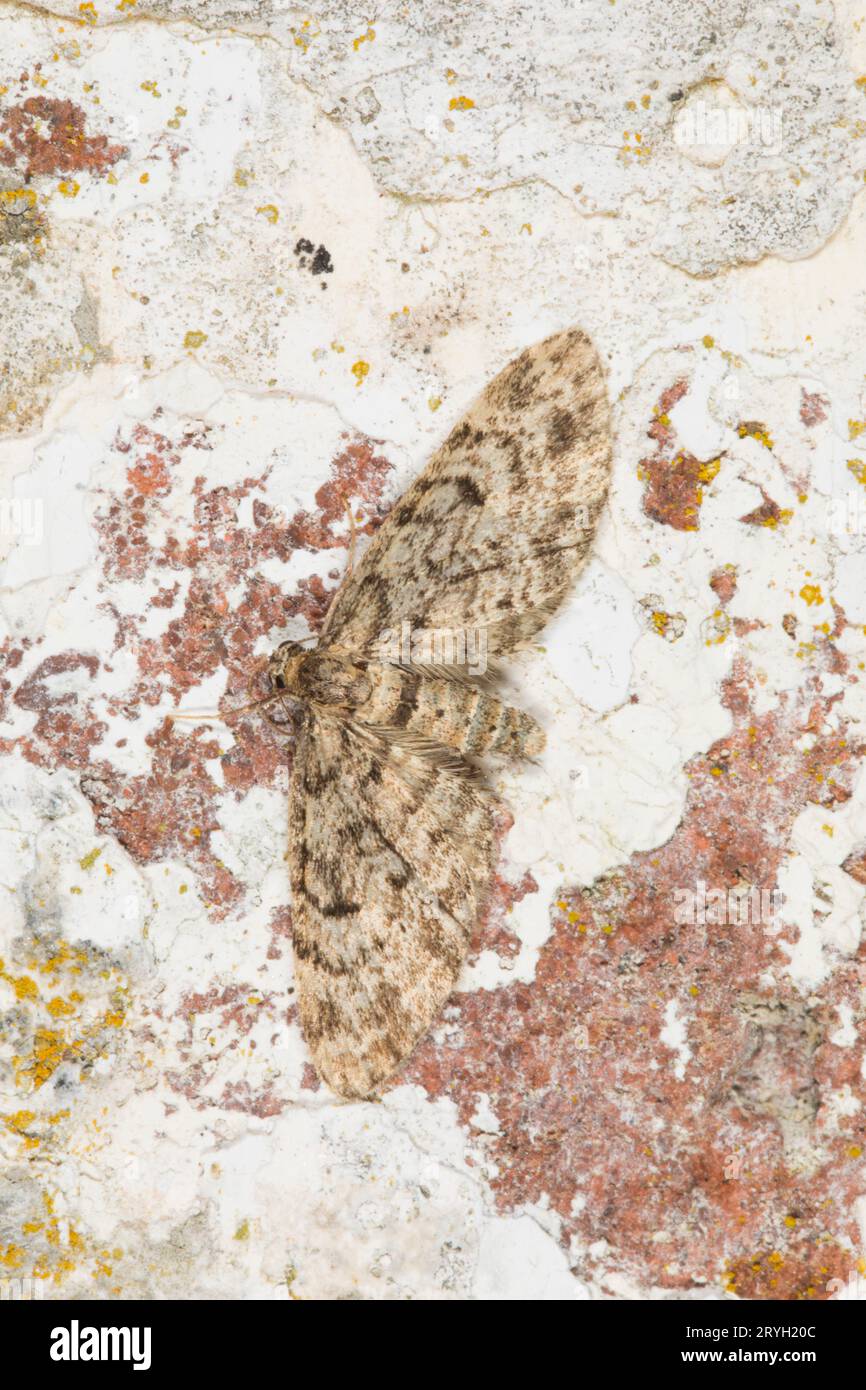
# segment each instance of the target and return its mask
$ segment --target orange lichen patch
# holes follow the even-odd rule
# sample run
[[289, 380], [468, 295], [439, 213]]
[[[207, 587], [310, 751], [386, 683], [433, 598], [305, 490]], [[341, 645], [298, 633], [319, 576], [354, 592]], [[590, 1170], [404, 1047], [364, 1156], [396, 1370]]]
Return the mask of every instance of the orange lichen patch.
[[13, 1057], [17, 1085], [37, 1090], [49, 1079], [64, 1059], [74, 1057], [81, 1047], [81, 1040], [68, 1039], [64, 1031], [39, 1027], [34, 1032], [32, 1050], [27, 1054]]
[[698, 472], [698, 478], [703, 482], [707, 483], [712, 482], [717, 475], [719, 471], [721, 463], [721, 459], [716, 457], [701, 465]]
[[814, 606], [824, 604], [824, 597], [820, 585], [810, 583], [804, 585], [799, 592], [800, 598], [809, 606]]
[[[112, 1031], [125, 1012], [126, 979], [103, 952], [94, 947], [79, 948], [36, 935], [32, 941], [20, 937], [13, 942], [14, 952], [27, 964], [28, 978], [34, 987], [24, 992], [18, 1008], [9, 1021], [13, 1046], [11, 1061], [16, 1087], [30, 1102], [18, 1115], [31, 1114], [26, 1127], [35, 1144], [44, 1141], [48, 1126], [56, 1127], [68, 1113], [51, 1105], [51, 1088], [46, 1093], [47, 1104], [35, 1104], [40, 1092], [64, 1063], [75, 1063], [83, 1076], [96, 1059], [115, 1047]], [[3, 969], [3, 979], [16, 979]], [[42, 976], [50, 988], [42, 989]]]
[[50, 1193], [43, 1191], [25, 1209], [19, 1226], [20, 1236], [7, 1250], [11, 1250], [15, 1268], [19, 1273], [38, 1280], [60, 1285], [69, 1274], [98, 1270], [105, 1252], [93, 1252], [91, 1243], [67, 1216], [60, 1216], [56, 1210], [55, 1201]]
[[703, 485], [712, 482], [719, 472], [721, 456], [702, 461], [691, 454], [674, 448], [676, 432], [671, 422], [669, 413], [688, 391], [688, 383], [682, 379], [661, 394], [647, 432], [656, 445], [655, 453], [641, 459], [638, 468], [638, 475], [644, 485], [643, 510], [652, 520], [680, 531], [697, 531], [700, 525], [700, 509], [703, 499]]
[[849, 459], [846, 466], [853, 475], [858, 483], [866, 486], [866, 461], [855, 459]]
[[789, 509], [784, 509], [770, 497], [761, 485], [760, 489], [763, 499], [762, 504], [751, 512], [739, 518], [742, 523], [750, 525], [774, 529], [781, 524], [788, 524], [794, 513]]
[[13, 975], [6, 971], [3, 960], [0, 958], [0, 980], [4, 981], [13, 988], [16, 1000], [20, 1002], [38, 997], [38, 987], [35, 981], [28, 975]]
[[449, 110], [456, 111], [465, 111], [474, 108], [475, 104], [474, 100], [466, 96], [461, 95], [457, 97], [452, 97], [449, 102]]
[[[61, 1064], [67, 1061], [79, 1061], [87, 1063], [102, 1055], [105, 1029], [121, 1027], [125, 1016], [121, 1007], [104, 1011], [93, 1023], [86, 1023], [78, 1029], [37, 1027], [33, 1035], [31, 1051], [12, 1058], [17, 1086], [36, 1092], [50, 1079]], [[77, 1019], [77, 1010], [64, 1011], [62, 1016]]]
[[2, 1116], [2, 1120], [7, 1130], [23, 1139], [25, 1148], [34, 1148], [38, 1146], [39, 1140], [28, 1132], [36, 1118], [35, 1112], [27, 1110], [21, 1110], [12, 1114]]
[[82, 1002], [82, 995], [74, 990], [69, 999], [64, 999], [59, 996], [55, 996], [47, 1002], [46, 1007], [52, 1018], [57, 1019], [74, 1016], [76, 1010], [76, 1006]]
[[41, 244], [46, 227], [45, 219], [39, 209], [36, 191], [31, 187], [23, 187], [0, 189], [0, 244], [32, 242], [36, 248]]
[[[753, 674], [740, 662], [724, 690], [732, 731], [686, 767], [690, 788], [681, 822], [670, 839], [587, 886], [560, 891], [551, 909], [552, 934], [540, 950], [533, 983], [456, 995], [454, 1025], [445, 1039], [427, 1039], [396, 1079], [451, 1099], [468, 1125], [480, 1094], [487, 1097], [502, 1131], [486, 1140], [497, 1208], [508, 1213], [542, 1200], [561, 1223], [561, 1240], [582, 1279], [614, 1273], [670, 1291], [729, 1287], [756, 1298], [826, 1298], [860, 1257], [856, 1202], [862, 1189], [862, 1161], [850, 1159], [850, 1149], [863, 1146], [866, 1124], [858, 1113], [839, 1134], [832, 1098], [843, 1087], [860, 1088], [864, 1044], [842, 1049], [830, 1042], [841, 1004], [859, 1009], [862, 961], [840, 963], [819, 999], [805, 1001], [784, 975], [794, 929], [785, 924], [784, 904], [771, 932], [762, 916], [764, 897], [775, 887], [795, 820], [810, 803], [830, 808], [849, 794], [863, 752], [845, 738], [834, 702], [808, 689], [783, 696], [771, 712], [757, 714], [752, 699]], [[757, 888], [759, 907], [729, 919], [681, 912], [682, 893], [700, 886], [730, 891]], [[665, 1011], [674, 1000], [690, 1053], [678, 1066], [665, 1032]], [[795, 1112], [816, 1167], [805, 1173], [785, 1125]]]
[[650, 621], [655, 631], [661, 636], [665, 636], [668, 631], [672, 618], [671, 614], [664, 610], [654, 609], [650, 615]]
[[768, 432], [767, 428], [763, 423], [756, 421], [748, 421], [739, 423], [738, 434], [741, 439], [746, 438], [753, 439], [767, 449], [772, 450], [774, 446], [773, 441]]
[[70, 101], [34, 95], [15, 105], [4, 108], [0, 117], [0, 164], [19, 168], [27, 182], [36, 176], [85, 172], [101, 176], [126, 153], [125, 146], [110, 143], [105, 135], [88, 136], [85, 130], [86, 117], [84, 111]]

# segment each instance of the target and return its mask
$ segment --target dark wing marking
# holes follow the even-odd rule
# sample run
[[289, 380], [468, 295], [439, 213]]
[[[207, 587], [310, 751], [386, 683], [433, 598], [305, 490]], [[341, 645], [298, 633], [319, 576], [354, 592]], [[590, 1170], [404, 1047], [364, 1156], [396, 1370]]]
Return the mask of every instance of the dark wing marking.
[[607, 489], [611, 460], [610, 421], [603, 374], [595, 349], [582, 331], [575, 329], [554, 336], [523, 352], [492, 381], [393, 509], [352, 574], [340, 588], [325, 622], [324, 641], [349, 651], [363, 652], [406, 620], [413, 628], [486, 629], [489, 654], [511, 650], [540, 629], [566, 596], [587, 557]]

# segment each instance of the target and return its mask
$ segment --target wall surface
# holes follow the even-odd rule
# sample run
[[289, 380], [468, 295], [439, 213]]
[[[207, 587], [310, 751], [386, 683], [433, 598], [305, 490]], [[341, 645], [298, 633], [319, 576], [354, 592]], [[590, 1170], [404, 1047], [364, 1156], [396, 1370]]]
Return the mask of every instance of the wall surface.
[[[0, 1061], [0, 1277], [36, 1280], [44, 1296], [341, 1299], [823, 1298], [866, 1294], [866, 949], [861, 943], [866, 887], [866, 254], [866, 9], [862, 4], [585, 0], [289, 5], [277, 0], [24, 0], [0, 4]], [[318, 628], [347, 562], [349, 499], [363, 542], [486, 381], [523, 346], [575, 322], [591, 333], [606, 366], [615, 424], [615, 479], [593, 559], [565, 610], [510, 673], [549, 735], [538, 767], [497, 767], [493, 779], [512, 813], [492, 900], [452, 1003], [379, 1103], [342, 1103], [318, 1083], [296, 1022], [286, 864], [288, 741], [263, 719], [172, 724], [170, 712], [236, 707], [260, 655]]]

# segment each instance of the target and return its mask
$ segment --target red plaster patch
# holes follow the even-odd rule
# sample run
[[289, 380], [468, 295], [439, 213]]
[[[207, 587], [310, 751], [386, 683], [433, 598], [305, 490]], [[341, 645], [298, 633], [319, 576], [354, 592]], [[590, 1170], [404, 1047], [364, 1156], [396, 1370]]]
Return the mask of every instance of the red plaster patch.
[[685, 451], [675, 449], [676, 433], [667, 413], [688, 393], [688, 382], [679, 380], [661, 394], [647, 433], [656, 445], [654, 453], [639, 460], [639, 475], [644, 485], [643, 510], [652, 520], [680, 531], [694, 531], [700, 528], [700, 508], [703, 496], [703, 486], [711, 481], [720, 464], [718, 458], [704, 461]]
[[34, 176], [86, 171], [98, 175], [103, 174], [125, 154], [125, 148], [119, 144], [111, 145], [105, 135], [88, 135], [85, 130], [86, 118], [84, 111], [70, 101], [42, 96], [30, 96], [16, 105], [6, 107], [0, 114], [0, 133], [4, 137], [0, 149], [0, 163], [20, 169], [23, 177], [29, 182]]
[[[792, 823], [809, 803], [832, 805], [849, 784], [860, 754], [830, 722], [831, 703], [808, 691], [767, 714], [752, 713], [748, 671], [741, 667], [725, 688], [733, 732], [688, 766], [690, 789], [681, 824], [667, 843], [630, 861], [589, 888], [566, 890], [558, 898], [551, 937], [541, 951], [534, 983], [457, 997], [459, 1033], [455, 1041], [422, 1044], [399, 1079], [420, 1082], [431, 1096], [449, 1095], [468, 1124], [479, 1093], [488, 1095], [503, 1132], [489, 1139], [497, 1203], [503, 1211], [546, 1199], [563, 1222], [562, 1241], [575, 1243], [577, 1273], [603, 1279], [606, 1270], [627, 1274], [640, 1285], [676, 1290], [729, 1287], [749, 1298], [825, 1297], [830, 1279], [847, 1277], [861, 1254], [853, 1204], [863, 1188], [862, 1165], [853, 1155], [866, 1147], [866, 1116], [862, 1110], [835, 1126], [829, 1097], [844, 1081], [862, 1091], [863, 1043], [842, 1050], [829, 1042], [841, 1002], [860, 1012], [861, 987], [855, 963], [840, 965], [820, 1000], [803, 1000], [785, 980], [783, 942], [797, 932], [753, 920], [740, 924], [677, 922], [684, 889], [753, 885], [768, 892], [775, 887]], [[681, 1024], [683, 1051], [667, 1012], [673, 1001]], [[808, 752], [795, 747], [808, 728], [815, 738]], [[773, 967], [779, 984], [769, 990], [762, 977]]]
[[762, 505], [740, 518], [741, 523], [756, 526], [769, 526], [773, 527], [777, 525], [782, 515], [782, 508], [767, 493], [761, 485], [760, 490], [763, 498]]
[[710, 576], [709, 584], [722, 606], [726, 606], [736, 594], [738, 574], [735, 566], [728, 564], [715, 569]]
[[491, 888], [487, 908], [482, 925], [474, 937], [469, 959], [473, 963], [483, 951], [492, 951], [507, 960], [516, 956], [520, 949], [520, 940], [511, 929], [507, 920], [515, 905], [529, 894], [538, 892], [538, 884], [530, 872], [526, 871], [517, 883], [509, 882], [499, 874], [495, 875]]
[[278, 960], [283, 958], [284, 952], [284, 942], [287, 946], [292, 941], [292, 916], [290, 907], [286, 905], [272, 911], [269, 927], [271, 935], [270, 943], [267, 954], [268, 960]]
[[[231, 486], [209, 486], [204, 471], [192, 481], [193, 517], [178, 528], [169, 509], [181, 464], [188, 468], [182, 487], [189, 488], [189, 462], [212, 448], [209, 429], [194, 424], [173, 439], [162, 432], [160, 411], [150, 425], [138, 424], [112, 446], [128, 483], [122, 493], [107, 493], [93, 520], [100, 547], [105, 607], [118, 624], [116, 645], [134, 656], [134, 674], [125, 691], [108, 699], [100, 695], [100, 661], [88, 651], [49, 656], [16, 690], [9, 658], [0, 694], [38, 715], [36, 727], [16, 743], [29, 760], [48, 767], [67, 766], [81, 771], [81, 789], [92, 803], [99, 828], [117, 838], [139, 864], [177, 857], [195, 870], [214, 920], [240, 902], [245, 888], [219, 859], [210, 843], [219, 823], [216, 806], [223, 793], [206, 765], [219, 758], [227, 791], [239, 799], [254, 786], [285, 787], [291, 741], [253, 711], [232, 723], [233, 747], [223, 753], [218, 732], [208, 726], [162, 722], [146, 739], [152, 762], [147, 774], [129, 776], [93, 752], [108, 730], [104, 715], [130, 725], [169, 695], [173, 702], [224, 667], [228, 673], [226, 712], [248, 700], [248, 682], [256, 667], [255, 644], [298, 615], [318, 629], [333, 595], [317, 575], [301, 581], [291, 595], [260, 574], [268, 557], [287, 559], [298, 546], [333, 548], [347, 543], [348, 526], [342, 509], [345, 496], [365, 510], [364, 531], [375, 530], [386, 512], [381, 499], [390, 464], [365, 440], [348, 440], [332, 464], [330, 480], [318, 491], [324, 509], [321, 519], [302, 511], [286, 522], [261, 497], [268, 471]], [[181, 590], [181, 579], [187, 583], [182, 612], [154, 636], [146, 636], [144, 620], [135, 613], [121, 613], [113, 586], [132, 581], [144, 589], [154, 610], [166, 609]], [[254, 499], [252, 524], [240, 525], [238, 507], [249, 495]]]
[[315, 1069], [309, 1062], [304, 1062], [301, 1084], [301, 1088], [315, 1093], [321, 1089], [321, 1082]]
[[334, 460], [331, 477], [315, 493], [316, 513], [300, 512], [292, 519], [287, 529], [287, 538], [291, 545], [308, 549], [321, 549], [345, 545], [345, 534], [348, 521], [346, 504], [359, 501], [372, 514], [355, 521], [359, 533], [371, 534], [382, 520], [378, 510], [383, 487], [391, 465], [385, 458], [376, 454], [368, 440], [348, 444], [344, 452]]
[[846, 858], [842, 865], [844, 870], [859, 883], [866, 885], [866, 844]]
[[823, 422], [828, 418], [829, 402], [827, 397], [818, 392], [812, 393], [807, 392], [805, 388], [801, 388], [800, 420], [805, 426], [810, 427]]

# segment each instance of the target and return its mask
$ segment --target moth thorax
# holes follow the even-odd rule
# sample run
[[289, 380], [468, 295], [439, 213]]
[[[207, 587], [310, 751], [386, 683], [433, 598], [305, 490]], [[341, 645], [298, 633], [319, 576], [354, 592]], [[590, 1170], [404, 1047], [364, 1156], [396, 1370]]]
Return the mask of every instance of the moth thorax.
[[299, 682], [299, 671], [304, 658], [310, 655], [309, 650], [294, 642], [284, 642], [278, 647], [269, 660], [268, 675], [272, 689], [291, 692], [297, 689]]

